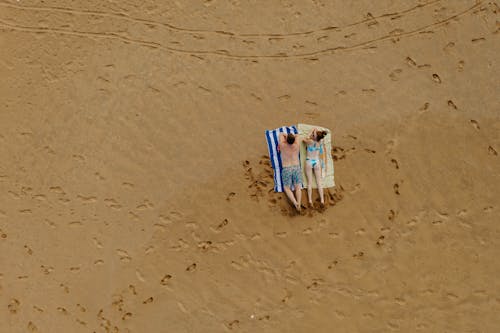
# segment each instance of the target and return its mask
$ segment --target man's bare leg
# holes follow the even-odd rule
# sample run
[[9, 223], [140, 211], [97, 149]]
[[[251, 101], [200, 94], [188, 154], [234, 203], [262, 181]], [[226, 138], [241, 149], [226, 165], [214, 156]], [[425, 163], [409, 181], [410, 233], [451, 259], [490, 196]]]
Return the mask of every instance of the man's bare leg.
[[289, 199], [297, 210], [300, 210], [300, 205], [295, 198], [294, 195], [289, 186], [284, 186], [284, 191]]
[[314, 169], [315, 176], [318, 188], [318, 190], [320, 197], [320, 201], [324, 206], [324, 193], [322, 185], [322, 176], [321, 167], [318, 163]]
[[295, 195], [298, 205], [297, 209], [300, 213], [301, 207], [301, 201], [302, 187], [299, 183], [298, 185], [297, 183], [295, 191]]
[[308, 201], [311, 206], [312, 204], [312, 183], [313, 177], [311, 164], [306, 162], [306, 174], [308, 185], [307, 183]]

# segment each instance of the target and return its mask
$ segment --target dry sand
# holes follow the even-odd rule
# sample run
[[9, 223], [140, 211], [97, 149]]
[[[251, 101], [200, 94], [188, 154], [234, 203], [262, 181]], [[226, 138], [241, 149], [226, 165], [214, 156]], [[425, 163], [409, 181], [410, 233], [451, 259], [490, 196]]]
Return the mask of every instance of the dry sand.
[[[125, 1], [1, 0], [0, 9], [0, 332], [474, 332], [499, 332], [500, 326], [500, 196], [499, 7], [497, 1], [456, 0], [426, 1], [367, 0], [352, 2], [338, 0], [284, 1]], [[263, 130], [301, 122], [319, 124], [332, 129], [337, 189], [330, 189], [328, 209], [295, 216], [282, 194], [274, 194]]]

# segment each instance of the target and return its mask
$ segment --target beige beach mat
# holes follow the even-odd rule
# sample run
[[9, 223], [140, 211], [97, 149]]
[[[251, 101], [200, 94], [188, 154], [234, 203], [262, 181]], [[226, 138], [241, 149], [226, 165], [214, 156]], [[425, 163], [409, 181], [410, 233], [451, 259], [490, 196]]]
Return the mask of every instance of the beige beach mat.
[[[319, 126], [304, 124], [298, 124], [297, 128], [300, 135], [303, 136], [308, 136], [315, 127], [319, 130], [324, 130], [328, 131], [328, 133], [323, 140], [326, 148], [323, 152], [327, 158], [326, 173], [323, 173], [324, 176], [322, 180], [323, 186], [325, 188], [330, 188], [335, 186], [334, 175], [334, 170], [333, 159], [331, 153], [332, 148], [331, 139], [332, 137], [331, 132], [329, 129]], [[302, 170], [302, 174], [304, 187], [308, 186], [307, 178], [305, 174], [306, 150], [306, 144], [302, 142], [300, 150], [300, 161]], [[312, 188], [316, 189], [317, 185], [316, 181], [313, 176], [313, 181]], [[319, 158], [323, 158], [322, 154]]]

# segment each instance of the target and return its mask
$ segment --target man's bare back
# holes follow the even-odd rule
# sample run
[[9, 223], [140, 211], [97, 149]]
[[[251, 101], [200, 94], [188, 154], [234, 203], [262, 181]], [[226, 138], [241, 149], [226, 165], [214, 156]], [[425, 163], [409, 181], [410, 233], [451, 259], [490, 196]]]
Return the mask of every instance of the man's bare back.
[[282, 164], [283, 167], [299, 165], [300, 163], [299, 158], [299, 154], [301, 139], [299, 135], [295, 135], [295, 140], [291, 145], [287, 141], [287, 134], [281, 132], [279, 140], [279, 148], [281, 156]]

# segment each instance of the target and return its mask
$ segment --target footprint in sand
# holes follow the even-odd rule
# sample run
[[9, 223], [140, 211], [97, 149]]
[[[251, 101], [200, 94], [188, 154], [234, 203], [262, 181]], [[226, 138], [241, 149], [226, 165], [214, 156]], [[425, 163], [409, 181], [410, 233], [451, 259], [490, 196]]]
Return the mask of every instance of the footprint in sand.
[[477, 121], [472, 119], [471, 118], [470, 122], [475, 129], [479, 130], [480, 128], [480, 127]]
[[142, 282], [145, 282], [146, 280], [143, 275], [141, 271], [138, 269], [136, 269], [136, 273], [135, 271], [137, 279]]
[[453, 48], [455, 47], [455, 43], [454, 42], [450, 42], [448, 43], [447, 43], [443, 49], [445, 51], [449, 51]]
[[123, 207], [115, 199], [111, 198], [106, 198], [108, 199], [104, 199], [104, 202], [107, 207], [117, 210], [119, 210]]
[[139, 221], [139, 216], [135, 213], [131, 211], [128, 212], [128, 217], [133, 220], [135, 221]]
[[285, 101], [290, 99], [291, 97], [292, 96], [288, 95], [284, 94], [286, 95], [282, 95], [278, 97], [277, 97], [279, 101]]
[[355, 232], [356, 235], [360, 236], [365, 234], [366, 232], [364, 228], [361, 228], [356, 231]]
[[243, 266], [239, 263], [235, 261], [231, 261], [231, 266], [237, 270], [239, 270], [243, 269]]
[[56, 224], [48, 219], [44, 219], [45, 224], [51, 228], [55, 229], [57, 227]]
[[386, 149], [385, 152], [386, 154], [390, 154], [398, 145], [397, 139], [392, 139], [394, 140], [389, 140], [386, 145]]
[[237, 329], [239, 325], [239, 320], [235, 320], [231, 321], [231, 322], [227, 324], [227, 326], [230, 330]]
[[399, 164], [397, 160], [393, 158], [392, 160], [391, 158], [391, 162], [397, 170], [398, 168], [399, 170]]
[[454, 102], [452, 100], [448, 100], [447, 102], [448, 106], [456, 110], [458, 109]]
[[[255, 233], [250, 236], [250, 240], [257, 240], [261, 239], [261, 234], [259, 233]], [[233, 242], [229, 241], [231, 242], [228, 242], [231, 246]]]
[[498, 155], [498, 152], [491, 146], [489, 146], [488, 149], [489, 154], [496, 156]]
[[33, 305], [33, 309], [41, 313], [45, 312], [44, 311], [43, 309], [35, 305]]
[[417, 65], [415, 60], [410, 57], [406, 57], [405, 62], [406, 60], [407, 65], [411, 67], [416, 67], [416, 65]]
[[20, 301], [14, 298], [12, 298], [7, 307], [8, 307], [8, 309], [11, 314], [15, 314], [19, 311], [20, 305], [21, 304]]
[[94, 175], [96, 178], [96, 179], [101, 180], [101, 181], [107, 179], [98, 172], [95, 172]]
[[397, 183], [396, 182], [393, 186], [394, 193], [398, 195], [400, 195], [399, 189], [400, 187], [401, 186]]
[[164, 286], [168, 285], [170, 280], [172, 279], [172, 275], [168, 274], [166, 274], [166, 276], [165, 274], [161, 280], [160, 279], [160, 284]]
[[399, 73], [400, 75], [402, 73], [402, 69], [396, 69], [392, 71], [389, 75], [390, 79], [394, 81], [398, 81], [399, 79]]
[[328, 234], [330, 238], [335, 239], [340, 237], [340, 234], [336, 232], [332, 232]]
[[438, 212], [437, 215], [438, 213], [439, 217], [445, 220], [447, 220], [449, 218], [449, 214], [446, 212]]
[[285, 295], [281, 300], [282, 303], [286, 303], [292, 296], [292, 294], [289, 290], [285, 289]]
[[77, 198], [81, 200], [82, 203], [86, 204], [95, 203], [97, 200], [95, 196], [89, 196], [77, 195]]
[[491, 206], [488, 206], [484, 208], [483, 207], [483, 211], [486, 213], [490, 213], [493, 209], [495, 207]]
[[57, 194], [65, 194], [65, 192], [61, 187], [57, 186], [54, 186], [49, 188], [49, 191]]
[[119, 259], [123, 262], [127, 262], [131, 261], [131, 258], [127, 251], [119, 249], [117, 249], [116, 252], [119, 257]]
[[370, 319], [370, 320], [374, 318], [376, 316], [372, 313], [364, 313], [362, 314], [363, 318]]
[[60, 313], [64, 315], [68, 315], [68, 312], [66, 308], [62, 307], [57, 307], [56, 310], [60, 312]]
[[334, 192], [335, 193], [331, 193], [328, 189], [326, 192], [327, 202], [330, 206], [334, 206], [338, 203], [343, 200], [344, 196], [344, 192], [345, 192], [344, 188], [340, 185], [337, 187], [335, 187]]
[[391, 209], [388, 214], [388, 220], [392, 222], [396, 218], [397, 214], [397, 212]]
[[38, 329], [34, 323], [30, 321], [29, 321], [27, 326], [29, 331], [32, 332], [37, 332], [38, 330]]
[[102, 249], [103, 247], [102, 243], [95, 237], [93, 238], [94, 244], [97, 248]]
[[360, 259], [364, 257], [364, 252], [361, 251], [353, 255], [353, 258]]
[[337, 146], [333, 146], [332, 149], [332, 156], [334, 161], [337, 161], [345, 158], [346, 157], [346, 153], [344, 148]]
[[123, 186], [127, 188], [133, 188], [135, 185], [133, 183], [127, 182], [123, 182], [122, 185]]
[[85, 312], [87, 311], [85, 307], [80, 304], [76, 304], [76, 306], [81, 312]]
[[409, 227], [411, 227], [415, 226], [418, 222], [418, 218], [413, 218], [406, 222], [406, 223]]
[[204, 251], [205, 251], [209, 250], [212, 246], [212, 241], [208, 240], [209, 241], [202, 241], [197, 243], [198, 248]]
[[194, 263], [190, 265], [186, 268], [186, 271], [191, 272], [191, 271], [195, 271], [197, 267], [197, 265], [198, 264]]
[[68, 286], [62, 283], [60, 283], [59, 287], [63, 288], [63, 291], [67, 294], [69, 294], [70, 291]]
[[281, 197], [277, 198], [279, 199], [273, 198], [268, 199], [268, 203], [272, 206], [276, 205], [277, 203], [278, 205], [278, 200], [281, 200]]
[[212, 228], [213, 231], [218, 232], [219, 232], [225, 227], [229, 224], [229, 220], [227, 219], [225, 219], [214, 228]]
[[42, 265], [40, 267], [42, 271], [45, 275], [49, 275], [53, 270], [54, 272], [54, 267], [50, 266], [46, 266]]
[[129, 287], [130, 292], [135, 296], [137, 295], [137, 293], [136, 289], [134, 285], [130, 284]]
[[338, 260], [336, 260], [332, 261], [328, 266], [329, 271], [330, 270], [334, 268], [339, 263]]
[[433, 75], [432, 73], [432, 77], [434, 81], [435, 82], [440, 84], [442, 82], [440, 77], [439, 75], [434, 73]]
[[143, 210], [152, 209], [154, 208], [154, 204], [150, 202], [150, 201], [146, 199], [144, 202], [136, 206], [136, 209], [139, 210]]
[[76, 220], [77, 221], [72, 221], [68, 223], [69, 226], [76, 227], [82, 226], [84, 224], [80, 221]]
[[20, 195], [12, 191], [8, 191], [8, 193], [13, 199], [17, 200], [21, 199]]
[[480, 38], [475, 38], [471, 39], [472, 44], [473, 43], [477, 43], [482, 42], [486, 40], [484, 37], [478, 37]]
[[131, 312], [127, 312], [122, 316], [121, 320], [122, 318], [122, 321], [124, 321], [128, 318], [132, 317], [133, 314]]
[[431, 104], [427, 102], [418, 110], [422, 112], [424, 111], [427, 111], [430, 105]]
[[149, 254], [155, 251], [155, 246], [147, 246], [149, 247], [145, 248], [144, 252], [145, 254]]
[[379, 23], [375, 18], [369, 11], [365, 16], [365, 20], [364, 21], [368, 22], [366, 23], [367, 27], [370, 27], [378, 25]]
[[381, 246], [384, 245], [384, 241], [385, 237], [386, 236], [383, 235], [379, 236], [379, 237], [376, 243], [377, 246]]
[[44, 201], [46, 200], [46, 196], [42, 194], [36, 194], [38, 195], [34, 195], [33, 198], [34, 199], [40, 201]]
[[147, 298], [147, 299], [143, 301], [143, 304], [147, 304], [152, 303], [154, 299], [153, 297], [151, 297]]

